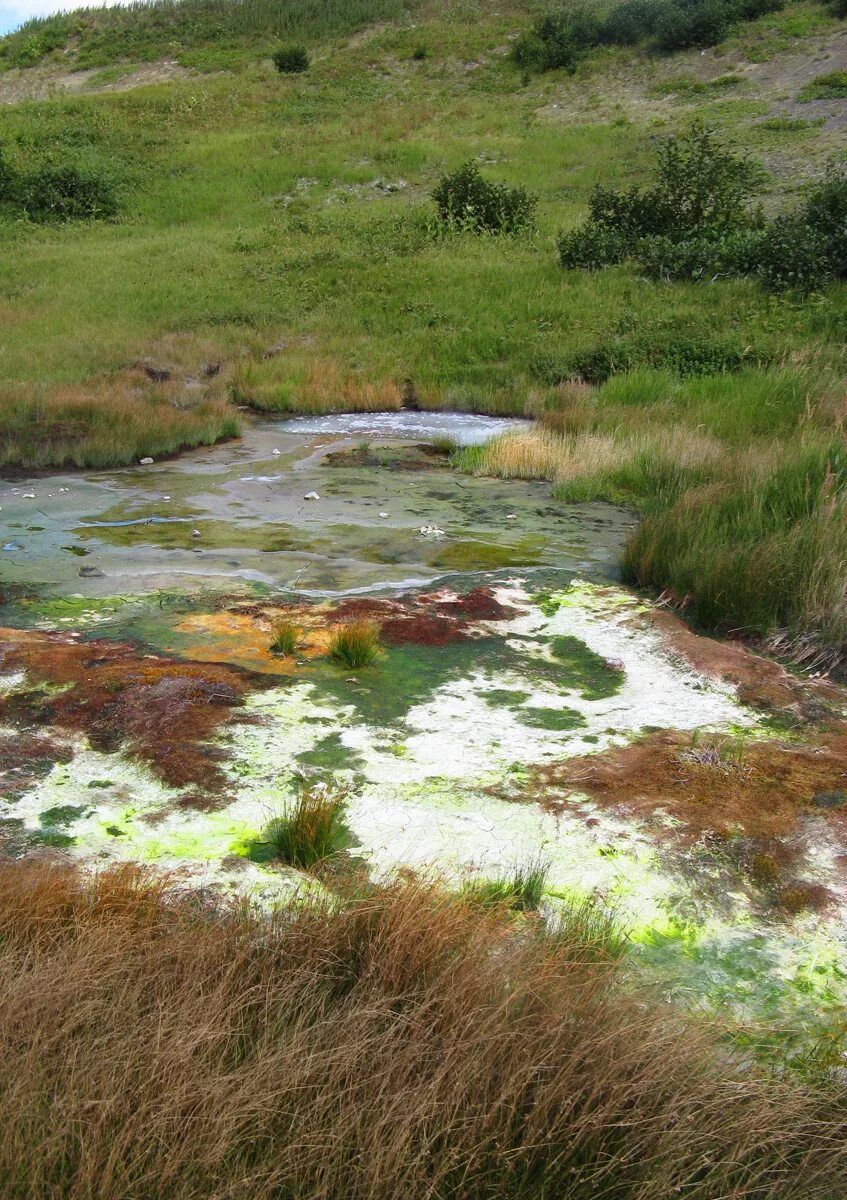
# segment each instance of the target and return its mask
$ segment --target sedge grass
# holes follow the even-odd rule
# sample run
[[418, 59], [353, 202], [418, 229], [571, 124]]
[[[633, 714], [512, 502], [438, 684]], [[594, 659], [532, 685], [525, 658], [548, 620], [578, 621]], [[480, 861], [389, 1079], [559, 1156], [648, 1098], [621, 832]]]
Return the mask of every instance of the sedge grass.
[[272, 623], [270, 648], [273, 653], [286, 657], [291, 657], [296, 653], [302, 634], [300, 627], [288, 620], [281, 619]]
[[129, 1195], [184, 1200], [216, 1195], [323, 1200], [430, 1200], [433, 1195], [474, 1200], [671, 1200], [681, 1194], [692, 1200], [833, 1200], [847, 1189], [845, 1107], [836, 1089], [760, 1073], [700, 1023], [684, 1020], [660, 1002], [632, 993], [589, 922], [575, 909], [553, 934], [520, 932], [504, 914], [423, 884], [401, 884], [330, 903], [306, 898], [268, 918], [244, 907], [216, 909], [168, 888], [167, 881], [126, 868], [84, 878], [65, 866], [30, 863], [0, 867], [0, 1172], [5, 1200], [124, 1200]]
[[339, 626], [333, 633], [330, 641], [329, 650], [330, 657], [346, 667], [353, 669], [362, 668], [371, 664], [380, 652], [379, 633], [378, 628], [372, 621], [356, 620]]
[[328, 860], [347, 844], [347, 834], [343, 820], [346, 797], [341, 789], [315, 782], [303, 786], [294, 800], [288, 805], [283, 813], [270, 821], [262, 838], [270, 846], [277, 857], [294, 867], [309, 869]]

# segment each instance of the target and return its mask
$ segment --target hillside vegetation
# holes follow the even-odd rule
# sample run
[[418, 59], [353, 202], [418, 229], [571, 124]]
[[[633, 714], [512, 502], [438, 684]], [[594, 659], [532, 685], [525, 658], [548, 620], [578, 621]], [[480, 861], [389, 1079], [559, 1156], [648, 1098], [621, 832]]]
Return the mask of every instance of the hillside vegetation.
[[[473, 0], [219, 5], [193, 2], [83, 12], [32, 23], [0, 42], [0, 146], [0, 322], [0, 462], [29, 467], [120, 464], [237, 434], [241, 407], [272, 412], [429, 406], [539, 416], [534, 433], [458, 461], [463, 468], [553, 480], [562, 499], [608, 498], [636, 505], [645, 514], [623, 564], [630, 579], [664, 593], [705, 626], [758, 636], [803, 661], [837, 663], [847, 648], [844, 566], [847, 556], [847, 463], [842, 448], [847, 291], [839, 264], [795, 290], [783, 279], [775, 291], [735, 253], [731, 270], [703, 267], [702, 246], [676, 242], [648, 261], [640, 243], [592, 271], [562, 255], [563, 239], [584, 227], [594, 189], [649, 188], [655, 178], [656, 136], [683, 135], [698, 120], [726, 150], [759, 163], [761, 221], [803, 211], [810, 190], [844, 162], [845, 128], [837, 84], [844, 57], [845, 25], [836, 8], [806, 0], [771, 12], [723, 5], [725, 21], [687, 49], [671, 52], [649, 37], [591, 35], [561, 67], [515, 52], [538, 32], [548, 8], [509, 1], [495, 6]], [[441, 181], [470, 162], [483, 183], [524, 188], [526, 217], [502, 235], [432, 200]], [[300, 74], [278, 73], [269, 56], [287, 42], [303, 43], [312, 65]], [[571, 46], [584, 9], [558, 5]]]

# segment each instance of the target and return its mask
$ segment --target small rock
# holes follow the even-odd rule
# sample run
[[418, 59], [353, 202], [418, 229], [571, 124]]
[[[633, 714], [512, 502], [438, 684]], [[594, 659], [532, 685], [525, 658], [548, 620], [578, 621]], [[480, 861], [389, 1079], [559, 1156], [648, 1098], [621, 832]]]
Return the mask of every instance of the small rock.
[[379, 512], [379, 517], [385, 519], [389, 517], [389, 514], [386, 512]]
[[23, 549], [23, 547], [20, 543], [14, 542], [10, 542], [3, 544], [2, 551], [18, 551]]
[[272, 455], [275, 456], [280, 456], [281, 452], [278, 448], [274, 448], [272, 451]]
[[198, 538], [202, 536], [200, 530], [196, 528], [192, 530], [192, 535], [190, 535], [194, 538]]
[[172, 377], [172, 373], [168, 368], [157, 366], [153, 364], [145, 363], [141, 365], [144, 372], [152, 382], [161, 383], [169, 381]]
[[304, 497], [305, 500], [319, 500], [320, 496], [317, 492], [314, 491], [307, 493]]
[[170, 501], [171, 498], [170, 495], [163, 495], [161, 499], [165, 502]]
[[152, 457], [144, 457], [139, 460], [140, 465], [149, 465], [153, 464], [154, 460]]
[[441, 538], [445, 536], [445, 531], [439, 527], [434, 525], [426, 525], [419, 528], [422, 537]]
[[33, 499], [37, 497], [36, 496], [35, 493], [23, 493], [21, 498], [29, 499]]
[[346, 677], [345, 682], [352, 684], [358, 684], [358, 679], [355, 677]]
[[508, 514], [507, 513], [506, 520], [516, 520], [517, 518], [515, 514]]
[[105, 578], [104, 573], [96, 567], [92, 566], [81, 566], [78, 573], [80, 577], [89, 578]]

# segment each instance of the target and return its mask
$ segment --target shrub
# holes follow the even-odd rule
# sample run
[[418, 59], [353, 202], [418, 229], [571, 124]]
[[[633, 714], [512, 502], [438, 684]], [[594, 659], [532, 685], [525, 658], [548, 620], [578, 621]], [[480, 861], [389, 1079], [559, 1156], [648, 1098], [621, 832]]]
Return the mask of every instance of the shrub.
[[470, 160], [452, 174], [444, 177], [432, 194], [443, 224], [492, 234], [513, 233], [532, 226], [537, 198], [522, 187], [511, 187], [503, 183], [492, 183], [484, 179], [475, 163]]
[[310, 57], [305, 47], [297, 44], [280, 47], [273, 53], [272, 60], [278, 72], [285, 74], [293, 74], [306, 72], [310, 65]]
[[326, 860], [346, 846], [348, 836], [343, 821], [346, 796], [343, 790], [321, 783], [311, 783], [303, 787], [295, 801], [281, 815], [271, 821], [264, 832], [264, 841], [271, 846], [276, 857], [295, 867], [306, 869]]
[[272, 623], [272, 637], [270, 648], [272, 652], [286, 657], [291, 656], [295, 653], [300, 639], [301, 632], [299, 627], [291, 621], [283, 619]]
[[[847, 70], [841, 69], [816, 77], [802, 89], [798, 95], [798, 100], [804, 102], [821, 99], [842, 99], [847, 98]], [[844, 7], [847, 9], [847, 2]]]
[[557, 242], [560, 263], [563, 268], [595, 270], [619, 263], [628, 256], [630, 249], [630, 240], [623, 232], [605, 226], [588, 223], [579, 228], [560, 235]]
[[[657, 181], [652, 187], [617, 191], [597, 185], [590, 200], [588, 221], [575, 230], [561, 234], [557, 243], [562, 268], [598, 269], [634, 257], [650, 278], [700, 280], [731, 276], [756, 275], [768, 289], [809, 292], [847, 275], [847, 172], [833, 166], [796, 212], [766, 222], [762, 212], [749, 204], [765, 178], [760, 166], [723, 148], [708, 129], [696, 122], [684, 137], [659, 139]], [[597, 350], [606, 370], [616, 352], [610, 345]], [[589, 363], [584, 378], [595, 378], [599, 368]]]
[[338, 628], [331, 638], [329, 651], [331, 657], [349, 668], [362, 668], [372, 663], [380, 651], [377, 627], [371, 622], [360, 620], [350, 622]]
[[622, 0], [600, 20], [593, 12], [583, 9], [556, 9], [539, 18], [531, 28], [520, 35], [513, 48], [513, 58], [525, 72], [558, 69], [574, 70], [583, 56], [592, 48], [602, 45], [635, 45], [647, 42], [666, 52], [691, 47], [713, 46], [723, 39], [735, 23], [783, 8], [784, 0]]
[[600, 24], [595, 14], [583, 9], [555, 11], [541, 16], [532, 28], [517, 39], [512, 52], [514, 60], [526, 71], [545, 71], [557, 69], [573, 70], [584, 52], [598, 44], [600, 39]]
[[16, 200], [29, 218], [35, 221], [93, 219], [115, 216], [118, 209], [117, 197], [110, 181], [90, 170], [71, 166], [46, 166], [18, 177]]

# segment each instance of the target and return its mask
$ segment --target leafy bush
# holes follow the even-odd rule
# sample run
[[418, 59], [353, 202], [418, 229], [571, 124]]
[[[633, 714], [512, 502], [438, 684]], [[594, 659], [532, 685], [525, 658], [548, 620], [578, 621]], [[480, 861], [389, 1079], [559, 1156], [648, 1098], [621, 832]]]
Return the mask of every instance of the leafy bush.
[[664, 138], [659, 140], [657, 182], [651, 187], [615, 191], [598, 185], [590, 199], [588, 220], [582, 227], [561, 234], [557, 243], [562, 268], [599, 269], [633, 257], [649, 277], [667, 280], [700, 280], [749, 275], [757, 276], [768, 290], [812, 291], [847, 275], [847, 172], [833, 167], [796, 212], [768, 221], [750, 202], [763, 183], [764, 173], [758, 165], [720, 146], [711, 131], [696, 123], [683, 138]]
[[432, 194], [441, 220], [446, 225], [470, 229], [476, 232], [498, 233], [513, 233], [532, 226], [537, 198], [522, 187], [511, 187], [503, 183], [492, 183], [483, 178], [476, 163], [469, 161], [452, 174], [444, 177]]
[[710, 47], [721, 41], [735, 24], [782, 8], [785, 0], [621, 0], [602, 20], [587, 9], [556, 9], [538, 18], [533, 26], [518, 38], [513, 48], [513, 58], [525, 72], [561, 69], [573, 71], [587, 51], [602, 45], [626, 45], [649, 44], [665, 52], [692, 47]]
[[750, 352], [736, 340], [704, 337], [680, 331], [648, 328], [632, 335], [620, 334], [603, 336], [591, 349], [572, 355], [560, 368], [560, 379], [580, 379], [589, 384], [603, 384], [613, 375], [639, 368], [664, 369], [684, 378], [735, 371], [750, 361]]
[[545, 71], [557, 69], [574, 70], [581, 57], [587, 50], [600, 43], [600, 24], [595, 14], [583, 9], [568, 10], [549, 13], [540, 17], [533, 28], [518, 38], [513, 49], [513, 59], [526, 71]]
[[0, 146], [0, 205], [17, 211], [35, 221], [93, 219], [114, 216], [118, 210], [117, 196], [113, 183], [103, 175], [87, 168], [70, 165], [56, 165], [48, 164], [27, 172], [19, 171], [7, 160]]
[[[834, 70], [827, 74], [816, 77], [799, 92], [798, 98], [801, 102], [822, 99], [840, 99], [847, 98], [847, 70]], [[847, 15], [847, 0], [845, 0], [845, 12], [841, 15]]]
[[110, 181], [92, 171], [73, 166], [47, 166], [20, 176], [17, 189], [17, 201], [30, 219], [38, 221], [92, 219], [114, 216], [118, 209], [117, 197]]
[[310, 65], [310, 57], [305, 47], [301, 45], [289, 45], [281, 47], [273, 54], [272, 59], [278, 72], [288, 74], [302, 73], [308, 70]]

